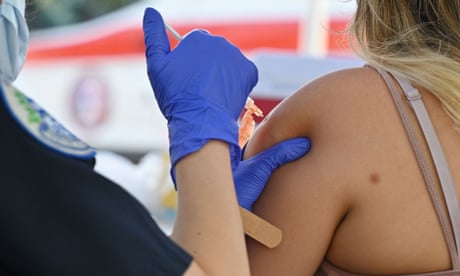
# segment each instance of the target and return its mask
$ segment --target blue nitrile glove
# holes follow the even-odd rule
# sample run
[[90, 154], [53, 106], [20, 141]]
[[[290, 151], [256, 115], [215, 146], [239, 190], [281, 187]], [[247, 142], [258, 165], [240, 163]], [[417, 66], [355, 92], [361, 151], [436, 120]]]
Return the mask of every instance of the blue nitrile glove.
[[148, 75], [161, 111], [168, 121], [171, 163], [172, 167], [171, 174], [175, 182], [174, 168], [178, 160], [186, 155], [199, 150], [208, 140], [217, 139], [229, 143], [231, 155], [232, 169], [236, 167], [241, 158], [241, 150], [238, 145], [238, 130], [237, 119], [241, 112], [250, 92], [256, 84], [258, 79], [257, 67], [243, 55], [240, 50], [221, 37], [213, 36], [204, 31], [197, 30], [187, 34], [177, 47], [171, 51], [163, 20], [160, 14], [152, 8], [147, 8], [144, 15], [143, 27], [146, 46], [146, 51]]
[[237, 168], [233, 172], [236, 192], [238, 200], [240, 206], [250, 211], [255, 201], [258, 199], [273, 171], [284, 164], [295, 160], [303, 156], [309, 151], [311, 144], [309, 138], [294, 138], [279, 143], [264, 151], [246, 160], [240, 162]]

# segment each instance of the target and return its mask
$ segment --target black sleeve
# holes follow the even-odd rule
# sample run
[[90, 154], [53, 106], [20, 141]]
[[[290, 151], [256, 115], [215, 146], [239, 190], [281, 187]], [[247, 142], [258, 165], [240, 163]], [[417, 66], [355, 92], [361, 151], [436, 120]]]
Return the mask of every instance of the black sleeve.
[[79, 160], [51, 151], [29, 136], [16, 124], [0, 100], [0, 221], [0, 271], [23, 275], [182, 275], [193, 259], [161, 231], [144, 207], [123, 189], [93, 171], [94, 160]]

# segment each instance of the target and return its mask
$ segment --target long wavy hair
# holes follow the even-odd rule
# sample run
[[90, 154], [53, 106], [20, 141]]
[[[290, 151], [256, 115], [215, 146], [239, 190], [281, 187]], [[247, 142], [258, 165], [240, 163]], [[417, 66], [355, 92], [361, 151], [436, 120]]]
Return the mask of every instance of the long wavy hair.
[[415, 84], [428, 90], [438, 98], [455, 123], [456, 128], [460, 130], [460, 0], [357, 0], [357, 11], [349, 27], [352, 46], [358, 54], [369, 63], [395, 74], [405, 76]]

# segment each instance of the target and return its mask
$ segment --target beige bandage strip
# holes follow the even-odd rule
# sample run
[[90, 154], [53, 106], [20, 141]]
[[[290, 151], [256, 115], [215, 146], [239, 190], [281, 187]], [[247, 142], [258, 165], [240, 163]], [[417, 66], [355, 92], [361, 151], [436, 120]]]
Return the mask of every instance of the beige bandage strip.
[[280, 229], [263, 219], [256, 215], [241, 207], [240, 206], [240, 211], [243, 223], [243, 226], [245, 234], [269, 248], [273, 248], [279, 245], [282, 239], [282, 233]]

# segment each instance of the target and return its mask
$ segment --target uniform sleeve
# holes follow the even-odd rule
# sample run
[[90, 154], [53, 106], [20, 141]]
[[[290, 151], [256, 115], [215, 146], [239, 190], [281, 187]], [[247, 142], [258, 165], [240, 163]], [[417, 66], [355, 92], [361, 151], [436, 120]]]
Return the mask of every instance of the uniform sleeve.
[[0, 229], [0, 269], [14, 273], [29, 275], [182, 275], [192, 261], [192, 257], [164, 234], [141, 204], [118, 185], [93, 172], [94, 159], [76, 160], [49, 150], [30, 137], [13, 121], [0, 101], [0, 147], [2, 154], [0, 158], [0, 218], [2, 222]]

